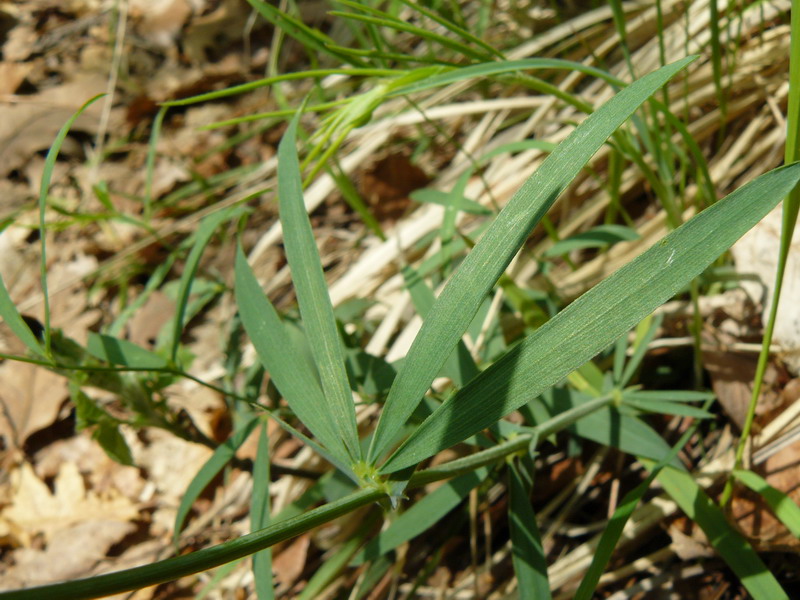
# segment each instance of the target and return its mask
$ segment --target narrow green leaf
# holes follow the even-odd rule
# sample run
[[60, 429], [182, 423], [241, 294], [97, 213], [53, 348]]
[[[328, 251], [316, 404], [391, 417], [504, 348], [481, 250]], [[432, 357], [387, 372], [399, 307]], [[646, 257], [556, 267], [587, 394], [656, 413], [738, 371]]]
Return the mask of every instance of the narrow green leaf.
[[[452, 205], [454, 200], [452, 192], [448, 193], [442, 191], [428, 188], [413, 191], [409, 196], [414, 202], [436, 204], [447, 207]], [[489, 215], [493, 212], [479, 203], [467, 198], [462, 197], [457, 200], [459, 200], [459, 209], [467, 213], [481, 215]]]
[[9, 294], [1, 276], [0, 277], [0, 315], [5, 323], [12, 331], [25, 345], [34, 355], [44, 356], [44, 351], [38, 340], [17, 309]]
[[[253, 468], [253, 487], [250, 511], [251, 531], [258, 531], [267, 527], [270, 523], [270, 470], [269, 441], [267, 435], [267, 426], [264, 422], [259, 432], [259, 441]], [[252, 558], [253, 562], [252, 568], [258, 600], [274, 600], [274, 591], [272, 571], [272, 556], [270, 547], [254, 553]]]
[[518, 582], [520, 600], [548, 600], [551, 596], [546, 561], [533, 508], [531, 504], [529, 488], [517, 463], [512, 463], [509, 473], [509, 523], [514, 569]]
[[[454, 350], [442, 366], [440, 373], [444, 376], [450, 378], [456, 386], [461, 387], [478, 374], [479, 370], [463, 340], [459, 340]], [[407, 289], [411, 295], [414, 307], [420, 316], [425, 319], [437, 299], [423, 278], [411, 267], [407, 265], [401, 269]]]
[[629, 519], [639, 502], [663, 468], [676, 459], [678, 454], [689, 441], [697, 428], [696, 422], [686, 430], [678, 441], [662, 459], [650, 469], [650, 473], [645, 480], [625, 495], [603, 532], [599, 541], [590, 565], [575, 595], [573, 600], [591, 600], [600, 578], [607, 565]]
[[[755, 600], [788, 600], [789, 597], [763, 562], [744, 537], [730, 525], [719, 507], [711, 501], [689, 473], [679, 471], [668, 466], [657, 476], [665, 490], [686, 514], [691, 519], [697, 523], [705, 533], [710, 543], [736, 575]], [[649, 469], [653, 466], [650, 461], [642, 460], [645, 467]]]
[[267, 21], [298, 41], [309, 52], [313, 51], [323, 55], [327, 55], [346, 64], [353, 64], [363, 66], [367, 64], [352, 56], [334, 51], [328, 46], [335, 42], [328, 36], [316, 29], [309, 27], [300, 20], [287, 14], [276, 7], [262, 0], [247, 0], [250, 5]]
[[388, 528], [382, 531], [365, 546], [351, 561], [351, 566], [358, 566], [365, 562], [374, 560], [428, 530], [459, 505], [468, 493], [488, 477], [489, 470], [486, 466], [472, 472], [466, 473], [446, 482], [410, 506], [408, 510], [395, 519]]
[[601, 444], [615, 447], [629, 454], [636, 456], [643, 456], [659, 460], [669, 452], [669, 446], [655, 430], [640, 419], [613, 409], [608, 408], [591, 413], [578, 421], [569, 429], [575, 434], [583, 438], [597, 442]]
[[171, 361], [175, 363], [180, 343], [181, 332], [183, 331], [187, 305], [191, 291], [194, 278], [197, 271], [202, 254], [217, 228], [224, 222], [233, 217], [239, 207], [234, 207], [211, 214], [204, 219], [199, 226], [195, 234], [195, 241], [188, 256], [181, 276], [177, 300], [177, 309], [173, 324], [170, 352]]
[[608, 346], [699, 274], [777, 204], [800, 180], [800, 163], [771, 171], [740, 188], [686, 223], [582, 296], [524, 340], [447, 401], [425, 421], [385, 464], [382, 471], [390, 472], [414, 465], [425, 458], [464, 439], [490, 425], [562, 379]]
[[[578, 71], [599, 78], [619, 87], [625, 87], [625, 83], [602, 70], [575, 62], [561, 59], [549, 58], [529, 58], [510, 61], [495, 61], [448, 69], [442, 68], [442, 73], [403, 87], [392, 92], [389, 96], [397, 96], [410, 94], [470, 79], [474, 79], [537, 69], [564, 69]], [[685, 64], [694, 60], [694, 56], [680, 61]]]
[[119, 424], [107, 422], [104, 422], [99, 424], [92, 434], [92, 438], [101, 446], [108, 456], [117, 462], [123, 465], [130, 466], [134, 465], [132, 454], [128, 445], [123, 436], [119, 430]]
[[665, 402], [680, 402], [684, 403], [689, 402], [703, 401], [704, 402], [715, 397], [713, 393], [709, 392], [702, 392], [686, 390], [626, 390], [623, 396], [627, 399], [646, 400], [655, 400]]
[[[473, 318], [483, 299], [503, 272], [534, 227], [576, 175], [605, 141], [651, 94], [694, 58], [690, 57], [651, 73], [624, 89], [587, 118], [546, 158], [540, 167], [509, 201], [449, 281], [413, 343], [388, 397], [370, 448], [369, 461], [376, 461], [394, 440], [398, 432], [419, 402], [446, 358]], [[494, 422], [503, 415], [487, 411]]]
[[326, 401], [315, 408], [333, 423], [334, 429], [341, 437], [353, 460], [358, 461], [362, 457], [357, 428], [354, 404], [346, 372], [343, 346], [337, 327], [329, 294], [315, 240], [303, 199], [302, 182], [296, 148], [296, 130], [301, 112], [297, 112], [278, 146], [278, 187], [280, 219], [283, 227], [286, 256], [291, 270], [300, 312], [319, 374]]
[[255, 348], [261, 362], [292, 410], [326, 448], [339, 460], [349, 463], [349, 454], [340, 437], [334, 433], [331, 422], [318, 408], [326, 402], [316, 376], [302, 353], [292, 344], [284, 325], [273, 305], [265, 296], [242, 251], [238, 247], [235, 265], [235, 297], [243, 325]]
[[669, 402], [654, 400], [626, 399], [623, 395], [623, 401], [625, 405], [640, 411], [651, 413], [692, 417], [702, 419], [711, 418], [714, 416], [707, 411], [696, 407], [676, 402]]
[[549, 257], [557, 256], [568, 253], [574, 250], [589, 248], [596, 248], [614, 244], [621, 241], [631, 241], [639, 238], [639, 233], [628, 227], [610, 224], [611, 225], [601, 225], [584, 232], [566, 238], [557, 242], [543, 253], [544, 256]]
[[762, 496], [776, 516], [796, 538], [800, 539], [800, 508], [789, 496], [772, 486], [764, 479], [752, 471], [740, 470], [735, 470], [732, 475], [745, 485]]
[[41, 253], [40, 260], [40, 276], [43, 296], [44, 312], [44, 346], [45, 354], [50, 358], [51, 342], [50, 311], [47, 277], [46, 231], [45, 214], [50, 183], [57, 158], [61, 148], [73, 124], [87, 108], [106, 94], [98, 94], [87, 101], [74, 113], [60, 129], [47, 153], [42, 174], [38, 203], [39, 207], [39, 229]]
[[489, 55], [493, 55], [503, 60], [504, 55], [492, 45], [485, 42], [466, 29], [459, 26], [449, 19], [441, 17], [438, 14], [419, 3], [411, 0], [399, 0], [408, 6], [440, 24], [442, 26], [466, 41], [482, 48]]
[[365, 489], [302, 514], [224, 543], [187, 554], [124, 570], [66, 582], [4, 592], [0, 592], [2, 600], [81, 600], [112, 595], [178, 579], [186, 575], [196, 573], [231, 562], [278, 543], [295, 537], [318, 526], [386, 497], [385, 492], [375, 489]]
[[219, 446], [212, 455], [204, 464], [193, 478], [181, 500], [176, 516], [173, 534], [173, 543], [177, 546], [179, 535], [185, 520], [194, 502], [208, 485], [233, 457], [238, 449], [244, 442], [259, 422], [258, 418], [253, 418], [234, 432], [228, 440]]
[[649, 344], [654, 338], [663, 320], [663, 315], [659, 315], [644, 320], [637, 325], [635, 339], [633, 343], [633, 352], [625, 367], [622, 375], [617, 383], [618, 387], [623, 388], [633, 378], [646, 354]]
[[357, 21], [402, 31], [430, 42], [435, 43], [476, 60], [486, 60], [487, 56], [485, 52], [478, 51], [465, 44], [442, 35], [403, 21], [394, 19], [334, 10], [329, 11], [329, 15]]
[[115, 365], [119, 365], [141, 369], [158, 369], [167, 367], [167, 361], [161, 356], [126, 340], [103, 334], [89, 332], [86, 349], [90, 354], [99, 359]]
[[326, 556], [322, 564], [307, 582], [297, 600], [314, 600], [324, 596], [324, 590], [347, 566], [349, 561], [361, 545], [368, 534], [378, 521], [379, 511], [373, 510], [360, 520], [358, 528], [347, 540]]

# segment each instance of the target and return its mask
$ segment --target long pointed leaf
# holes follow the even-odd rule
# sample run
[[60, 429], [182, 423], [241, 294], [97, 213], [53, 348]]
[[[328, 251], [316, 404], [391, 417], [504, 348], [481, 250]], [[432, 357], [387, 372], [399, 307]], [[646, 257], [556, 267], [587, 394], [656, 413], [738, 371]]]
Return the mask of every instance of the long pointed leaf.
[[[689, 473], [679, 471], [668, 466], [657, 476], [666, 491], [684, 512], [703, 529], [710, 543], [736, 575], [755, 600], [788, 600], [788, 596], [769, 569], [747, 541], [726, 519], [720, 508], [710, 500]], [[642, 460], [647, 469], [653, 469], [653, 464], [647, 460]]]
[[187, 258], [180, 281], [177, 303], [177, 310], [173, 323], [172, 336], [170, 342], [170, 356], [173, 364], [176, 360], [182, 331], [185, 324], [186, 310], [192, 287], [202, 254], [217, 228], [225, 221], [229, 219], [239, 211], [238, 206], [211, 214], [203, 220], [197, 230], [194, 243]]
[[480, 431], [538, 395], [610, 345], [639, 321], [681, 289], [762, 218], [800, 181], [800, 162], [771, 171], [743, 186], [674, 231], [644, 253], [590, 290], [514, 348], [443, 404], [427, 419], [383, 466], [382, 472], [393, 472], [410, 466]]
[[[269, 492], [270, 476], [269, 445], [266, 422], [264, 423], [259, 433], [259, 442], [253, 469], [253, 486], [250, 516], [252, 531], [258, 531], [270, 525], [270, 496]], [[272, 552], [269, 547], [253, 554], [253, 559], [252, 569], [255, 582], [256, 593], [258, 600], [274, 600], [274, 593], [272, 567]]]
[[1, 275], [0, 278], [0, 316], [12, 331], [25, 345], [34, 355], [44, 356], [44, 351], [38, 340], [17, 309], [9, 294]]
[[353, 459], [359, 460], [361, 451], [358, 436], [354, 405], [345, 368], [344, 353], [314, 236], [303, 199], [302, 182], [296, 148], [296, 131], [300, 113], [298, 112], [281, 140], [278, 152], [278, 190], [281, 222], [283, 227], [286, 256], [291, 270], [301, 316], [308, 336], [326, 400], [315, 408], [331, 420]]
[[503, 272], [534, 227], [568, 185], [605, 141], [650, 95], [693, 59], [689, 57], [651, 73], [624, 89], [586, 119], [544, 161], [540, 167], [514, 195], [452, 277], [434, 306], [414, 342], [388, 396], [369, 454], [370, 461], [376, 461], [389, 446], [426, 391], [449, 354], [470, 323], [482, 300]]
[[178, 539], [185, 520], [192, 506], [202, 492], [223, 468], [227, 465], [258, 423], [258, 419], [254, 418], [233, 433], [229, 439], [218, 447], [212, 455], [200, 469], [190, 483], [181, 501], [176, 515], [173, 536], [173, 543], [177, 546]]
[[365, 562], [373, 560], [430, 529], [456, 507], [468, 493], [486, 479], [490, 472], [488, 467], [483, 467], [472, 472], [468, 472], [442, 484], [442, 485], [413, 504], [386, 529], [382, 531], [366, 545], [351, 561], [351, 566], [359, 566]]
[[532, 507], [527, 486], [517, 465], [512, 462], [510, 472], [509, 499], [509, 524], [514, 568], [518, 582], [520, 600], [548, 600], [551, 596], [546, 561], [536, 521], [536, 516]]
[[262, 291], [240, 247], [238, 248], [235, 266], [235, 297], [243, 325], [255, 348], [261, 362], [293, 411], [302, 422], [333, 455], [345, 462], [349, 462], [349, 455], [339, 436], [335, 434], [328, 419], [317, 408], [326, 401], [310, 365], [302, 354], [292, 344], [278, 313]]

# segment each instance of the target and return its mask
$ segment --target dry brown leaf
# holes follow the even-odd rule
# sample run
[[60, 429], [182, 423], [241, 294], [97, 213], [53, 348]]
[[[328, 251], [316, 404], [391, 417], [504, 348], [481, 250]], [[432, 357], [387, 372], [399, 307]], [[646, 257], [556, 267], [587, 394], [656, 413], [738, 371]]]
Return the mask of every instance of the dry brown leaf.
[[678, 557], [685, 561], [694, 560], [701, 558], [707, 558], [715, 556], [715, 552], [710, 545], [706, 536], [696, 523], [690, 523], [690, 534], [683, 533], [678, 526], [672, 525], [669, 527], [668, 532], [672, 540], [670, 546]]
[[32, 364], [6, 361], [0, 368], [0, 435], [5, 438], [10, 447], [21, 448], [31, 434], [53, 424], [57, 418], [62, 405], [68, 398], [67, 380], [63, 377]]
[[130, 342], [146, 348], [152, 348], [162, 327], [174, 317], [175, 309], [175, 302], [161, 291], [155, 291], [131, 319], [128, 326]]
[[[764, 285], [744, 280], [741, 285], [755, 298], [760, 299], [764, 293], [763, 320], [766, 322], [771, 306], [774, 284], [774, 275], [777, 265], [781, 235], [782, 209], [778, 207], [769, 214], [746, 234], [733, 246], [732, 251], [738, 272], [747, 275], [757, 275]], [[800, 304], [800, 229], [796, 229], [794, 234], [787, 261], [780, 303], [778, 309], [773, 341], [790, 351], [783, 358], [786, 365], [794, 375], [800, 374], [800, 321], [797, 308]]]
[[223, 51], [226, 43], [230, 43], [231, 39], [235, 36], [234, 32], [241, 32], [245, 28], [250, 12], [248, 5], [238, 0], [223, 0], [215, 10], [209, 14], [194, 18], [187, 27], [182, 41], [185, 52], [192, 62], [201, 63], [208, 63], [207, 53], [219, 54], [218, 49], [221, 45]]
[[[740, 430], [743, 426], [752, 393], [752, 383], [755, 375], [757, 355], [732, 352], [724, 350], [704, 350], [702, 355], [704, 367], [710, 375], [713, 390], [721, 407]], [[773, 365], [769, 365], [765, 374], [761, 395], [756, 413], [759, 416], [771, 412], [781, 405], [782, 401], [776, 387], [779, 379], [778, 371]], [[715, 347], [729, 345], [739, 340], [718, 330], [713, 337], [703, 332], [704, 343]]]
[[126, 523], [139, 517], [139, 510], [129, 499], [112, 489], [102, 494], [86, 489], [82, 476], [74, 463], [65, 462], [55, 479], [53, 493], [46, 483], [37, 477], [31, 465], [25, 462], [11, 473], [12, 501], [0, 514], [0, 535], [13, 536], [16, 543], [28, 547], [33, 537], [42, 534], [46, 543], [53, 540], [56, 533], [79, 523], [116, 521]]
[[180, 33], [186, 21], [193, 11], [187, 0], [130, 0], [129, 4], [131, 17], [137, 21], [137, 32], [151, 42], [165, 48], [169, 48], [174, 44], [176, 36]]
[[[11, 171], [22, 169], [37, 152], [48, 149], [52, 144], [59, 130], [79, 107], [92, 97], [105, 91], [107, 84], [106, 79], [98, 75], [78, 76], [72, 81], [26, 98], [25, 104], [0, 105], [0, 176], [6, 177]], [[102, 103], [96, 103], [90, 107], [75, 121], [72, 130], [94, 134], [97, 130]]]
[[274, 556], [272, 565], [273, 569], [274, 577], [279, 586], [288, 590], [292, 587], [302, 573], [304, 569], [310, 545], [310, 536], [306, 534], [295, 539], [278, 554]]
[[12, 553], [14, 564], [4, 575], [0, 589], [16, 589], [89, 576], [97, 564], [105, 558], [108, 550], [137, 528], [134, 523], [115, 520], [93, 520], [73, 525], [55, 533], [45, 549], [19, 548]]
[[[92, 440], [87, 430], [68, 438], [53, 441], [35, 454], [35, 471], [38, 477], [45, 480], [55, 477], [65, 462], [70, 462], [76, 465], [85, 478], [91, 489], [101, 494], [112, 489], [116, 489], [131, 500], [137, 501], [146, 484], [139, 468], [122, 465], [114, 461], [105, 453], [97, 442]], [[126, 426], [122, 426], [123, 434], [130, 429]]]
[[0, 61], [0, 95], [11, 94], [17, 91], [20, 85], [31, 71], [33, 67], [30, 63], [21, 63], [5, 61]]
[[[800, 552], [800, 540], [793, 536], [774, 515], [760, 495], [746, 488], [739, 487], [731, 503], [732, 514], [738, 525], [751, 541], [757, 549], [765, 551], [791, 551]], [[764, 478], [770, 485], [786, 494], [796, 503], [800, 503], [800, 440], [784, 448], [753, 469], [758, 474]]]
[[2, 47], [2, 55], [5, 60], [13, 62], [23, 61], [29, 57], [33, 51], [36, 43], [39, 37], [32, 26], [19, 24], [9, 31], [5, 42]]
[[415, 190], [425, 187], [430, 180], [423, 170], [411, 162], [408, 157], [400, 153], [391, 154], [380, 160], [362, 173], [359, 182], [359, 191], [370, 206], [372, 212], [379, 221], [389, 220], [393, 221], [401, 217], [409, 207], [410, 203], [409, 194]]

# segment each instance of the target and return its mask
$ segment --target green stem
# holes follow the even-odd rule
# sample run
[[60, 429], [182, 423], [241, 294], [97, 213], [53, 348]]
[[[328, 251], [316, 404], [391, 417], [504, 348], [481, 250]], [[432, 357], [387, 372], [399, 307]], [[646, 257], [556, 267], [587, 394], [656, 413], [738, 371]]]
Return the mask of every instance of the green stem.
[[[751, 431], [765, 372], [768, 365], [769, 351], [772, 340], [787, 261], [800, 206], [800, 187], [795, 187], [783, 202], [782, 225], [780, 247], [772, 303], [762, 342], [762, 346], [757, 366], [752, 394], [745, 421], [736, 451], [734, 470], [741, 468], [747, 441]], [[787, 116], [787, 139], [785, 149], [785, 163], [789, 164], [800, 160], [800, 142], [798, 138], [800, 127], [800, 0], [793, 0], [791, 14], [790, 79], [790, 89]], [[719, 503], [724, 507], [730, 501], [733, 490], [733, 480], [730, 476], [727, 481]]]
[[385, 493], [376, 489], [364, 489], [295, 517], [225, 543], [203, 550], [126, 570], [68, 582], [0, 593], [2, 600], [60, 600], [66, 598], [73, 600], [96, 598], [119, 593], [173, 580], [231, 562], [298, 535], [384, 497]]
[[[170, 581], [228, 563], [294, 537], [365, 505], [386, 498], [387, 490], [376, 487], [359, 490], [341, 499], [311, 510], [296, 517], [275, 523], [266, 528], [225, 543], [185, 555], [130, 569], [83, 579], [31, 588], [0, 593], [0, 600], [42, 600], [68, 598], [75, 600], [100, 597], [132, 590]], [[561, 413], [533, 428], [531, 433], [522, 435], [493, 447], [435, 468], [417, 472], [410, 480], [409, 487], [416, 488], [431, 482], [450, 478], [489, 464], [528, 447], [533, 443], [567, 427], [583, 417], [609, 405], [613, 396], [607, 395], [586, 402]]]

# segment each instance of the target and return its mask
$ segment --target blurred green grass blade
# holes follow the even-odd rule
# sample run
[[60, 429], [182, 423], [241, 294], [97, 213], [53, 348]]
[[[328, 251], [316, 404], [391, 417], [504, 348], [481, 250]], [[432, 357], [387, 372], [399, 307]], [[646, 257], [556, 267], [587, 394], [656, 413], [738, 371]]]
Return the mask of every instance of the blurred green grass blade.
[[[760, 392], [770, 357], [769, 349], [772, 341], [787, 263], [800, 207], [800, 186], [795, 186], [787, 195], [783, 205], [780, 244], [774, 286], [769, 313], [762, 338], [762, 345], [755, 373], [751, 396], [735, 455], [735, 468], [741, 467], [747, 443], [754, 420]], [[790, 28], [791, 33], [790, 52], [790, 85], [787, 113], [787, 135], [783, 161], [787, 164], [800, 160], [800, 142], [798, 131], [800, 127], [800, 0], [793, 0]], [[724, 506], [730, 500], [732, 491], [732, 480], [728, 479], [721, 497], [721, 502]]]
[[636, 373], [648, 349], [649, 344], [654, 338], [663, 320], [663, 315], [659, 315], [644, 320], [637, 325], [636, 332], [636, 336], [632, 345], [633, 352], [626, 365], [622, 375], [618, 382], [618, 387], [622, 388], [626, 386]]
[[389, 527], [382, 531], [365, 546], [350, 562], [350, 566], [358, 566], [367, 561], [372, 561], [431, 528], [461, 503], [468, 493], [486, 479], [490, 473], [488, 467], [483, 467], [472, 472], [466, 473], [446, 482], [414, 503], [403, 513], [394, 520]]
[[630, 241], [639, 239], [639, 234], [633, 229], [621, 225], [607, 224], [598, 226], [584, 232], [579, 233], [559, 241], [542, 254], [546, 257], [551, 257], [569, 253], [574, 250], [590, 248], [596, 248], [614, 244], [621, 241]]
[[697, 421], [685, 432], [678, 441], [662, 459], [651, 468], [648, 477], [635, 488], [626, 494], [618, 506], [600, 538], [591, 563], [575, 595], [573, 600], [591, 600], [600, 578], [609, 562], [626, 524], [639, 502], [663, 468], [674, 461], [683, 447], [687, 444], [697, 428]]
[[11, 298], [1, 276], [0, 277], [0, 315], [5, 323], [11, 330], [24, 344], [34, 355], [44, 356], [44, 351], [37, 338], [25, 322]]
[[643, 412], [659, 414], [692, 417], [700, 419], [713, 418], [712, 414], [700, 408], [677, 402], [668, 402], [656, 400], [644, 400], [628, 399], [623, 396], [623, 403], [627, 406]]
[[624, 394], [626, 398], [641, 400], [655, 400], [665, 402], [682, 402], [682, 403], [703, 401], [704, 402], [712, 399], [716, 396], [710, 392], [704, 392], [685, 390], [635, 390], [626, 390]]
[[514, 571], [518, 581], [519, 595], [520, 600], [548, 600], [551, 596], [546, 561], [533, 508], [531, 504], [528, 486], [516, 462], [512, 462], [509, 474], [509, 524]]
[[[251, 531], [256, 531], [266, 528], [270, 523], [270, 469], [269, 440], [267, 434], [267, 425], [264, 421], [259, 432], [259, 440], [255, 460], [253, 466], [253, 486], [250, 513]], [[274, 593], [272, 566], [272, 553], [271, 548], [266, 548], [252, 555], [252, 568], [256, 591], [258, 600], [274, 600]]]
[[328, 43], [333, 44], [334, 40], [323, 33], [306, 25], [298, 19], [285, 13], [263, 0], [247, 0], [250, 5], [267, 21], [271, 23], [277, 28], [281, 29], [284, 33], [297, 40], [307, 52], [314, 51], [320, 54], [329, 56], [346, 64], [352, 64], [360, 66], [366, 66], [365, 62], [357, 59], [351, 55], [339, 53], [329, 48]]
[[645, 456], [659, 461], [669, 450], [669, 446], [655, 430], [639, 418], [615, 410], [610, 408], [606, 408], [587, 415], [571, 426], [570, 431], [583, 438], [605, 445], [615, 447], [629, 454], [636, 456]]
[[391, 472], [410, 466], [482, 430], [556, 383], [608, 346], [699, 274], [771, 210], [800, 179], [800, 163], [776, 169], [746, 184], [692, 219], [586, 293], [511, 350], [456, 394], [443, 403], [409, 438], [387, 462], [382, 471]]
[[203, 252], [217, 229], [221, 224], [235, 216], [241, 210], [240, 206], [227, 209], [211, 214], [201, 222], [195, 234], [195, 241], [186, 260], [180, 281], [178, 294], [176, 302], [177, 308], [173, 323], [172, 336], [170, 342], [170, 359], [173, 364], [176, 362], [181, 335], [183, 329], [187, 306], [193, 283]]
[[208, 581], [194, 597], [194, 600], [203, 600], [220, 585], [223, 580], [232, 572], [237, 568], [243, 559], [240, 559], [223, 565], [213, 571], [213, 574]]
[[315, 600], [325, 596], [324, 591], [331, 583], [347, 566], [349, 561], [361, 545], [364, 539], [377, 522], [380, 512], [375, 510], [370, 510], [369, 514], [365, 515], [359, 522], [358, 529], [326, 556], [322, 564], [313, 574], [297, 598], [301, 600]]
[[[455, 348], [442, 366], [440, 373], [444, 376], [450, 378], [455, 386], [461, 387], [478, 374], [479, 370], [463, 340], [459, 340]], [[436, 297], [425, 281], [412, 267], [405, 265], [401, 270], [406, 286], [411, 296], [414, 307], [418, 314], [425, 320], [436, 301]]]
[[[743, 536], [730, 525], [721, 510], [705, 493], [697, 484], [689, 473], [679, 471], [670, 467], [665, 467], [657, 477], [665, 490], [687, 516], [698, 524], [705, 533], [710, 543], [739, 579], [755, 600], [788, 600], [789, 598], [768, 568]], [[653, 467], [652, 461], [642, 460], [645, 467], [649, 469]]]
[[161, 369], [167, 367], [167, 362], [162, 356], [141, 347], [127, 340], [103, 334], [89, 332], [86, 349], [90, 354], [99, 359], [115, 365], [121, 365], [141, 369]]
[[[217, 100], [236, 95], [247, 93], [263, 87], [286, 81], [327, 77], [331, 75], [374, 77], [398, 77], [398, 71], [394, 70], [371, 68], [356, 68], [350, 69], [338, 68], [318, 69], [294, 72], [266, 78], [186, 98], [165, 102], [160, 105], [165, 107], [184, 106], [207, 101]], [[285, 114], [294, 114], [295, 111], [290, 111]]]
[[286, 257], [291, 270], [300, 312], [319, 374], [326, 401], [315, 408], [326, 418], [330, 419], [334, 430], [339, 433], [353, 460], [358, 461], [362, 457], [357, 428], [354, 403], [345, 367], [344, 353], [313, 232], [304, 204], [300, 168], [296, 150], [296, 132], [300, 111], [290, 123], [279, 145], [278, 154], [278, 189], [280, 218], [283, 228]]
[[349, 454], [338, 435], [333, 430], [329, 420], [318, 408], [326, 401], [318, 383], [316, 375], [301, 352], [292, 344], [284, 325], [270, 301], [265, 296], [239, 246], [235, 264], [235, 297], [243, 325], [255, 348], [261, 362], [294, 413], [300, 420], [333, 455], [342, 461], [349, 462]]
[[459, 26], [451, 20], [444, 18], [421, 4], [412, 0], [399, 0], [404, 4], [433, 20], [467, 42], [478, 46], [484, 50], [487, 55], [492, 55], [500, 59], [504, 59], [504, 55], [491, 45], [487, 43], [464, 28]]
[[190, 483], [182, 498], [176, 514], [173, 536], [173, 543], [177, 549], [178, 539], [186, 518], [192, 506], [202, 492], [216, 476], [229, 462], [259, 422], [258, 418], [254, 417], [233, 433], [229, 439], [219, 446], [199, 470]]
[[40, 259], [40, 276], [43, 296], [44, 314], [43, 318], [44, 332], [44, 355], [51, 358], [51, 333], [49, 296], [47, 280], [46, 228], [45, 215], [50, 184], [58, 155], [63, 144], [73, 124], [87, 108], [106, 94], [98, 94], [87, 101], [74, 113], [60, 129], [48, 151], [45, 160], [42, 174], [38, 201], [39, 211], [39, 231], [41, 252]]
[[330, 16], [353, 20], [381, 27], [385, 27], [410, 34], [424, 40], [434, 43], [475, 60], [484, 60], [488, 58], [486, 53], [478, 51], [467, 45], [439, 34], [400, 20], [378, 16], [366, 15], [343, 11], [333, 10], [328, 12]]
[[[485, 296], [494, 285], [534, 227], [568, 185], [605, 141], [649, 96], [694, 58], [690, 57], [651, 73], [624, 89], [588, 117], [547, 157], [539, 168], [511, 198], [449, 281], [415, 339], [388, 397], [370, 448], [369, 461], [376, 461], [385, 451], [427, 390], [442, 364], [473, 318]], [[487, 413], [495, 421], [504, 415]], [[483, 426], [468, 434], [477, 433]]]
[[153, 121], [151, 132], [148, 144], [148, 148], [145, 165], [145, 186], [143, 202], [143, 213], [142, 217], [145, 223], [149, 224], [152, 213], [152, 191], [158, 142], [165, 117], [169, 108], [168, 106], [162, 105], [159, 109]]
[[[420, 203], [428, 203], [435, 204], [447, 207], [452, 205], [453, 201], [453, 194], [430, 188], [426, 188], [413, 191], [409, 196], [414, 201]], [[469, 214], [484, 215], [489, 215], [493, 212], [479, 203], [462, 196], [459, 200], [459, 209]]]
[[[568, 60], [548, 58], [530, 58], [510, 61], [495, 61], [448, 69], [442, 68], [442, 73], [394, 90], [389, 96], [405, 95], [447, 85], [469, 79], [474, 79], [537, 69], [562, 69], [573, 70], [597, 77], [619, 87], [625, 87], [626, 83], [599, 69]], [[690, 57], [681, 61], [681, 67], [694, 59]]]
[[733, 476], [746, 486], [760, 495], [767, 503], [774, 514], [796, 538], [800, 539], [800, 508], [789, 496], [772, 486], [764, 479], [752, 471], [740, 470], [733, 470]]

